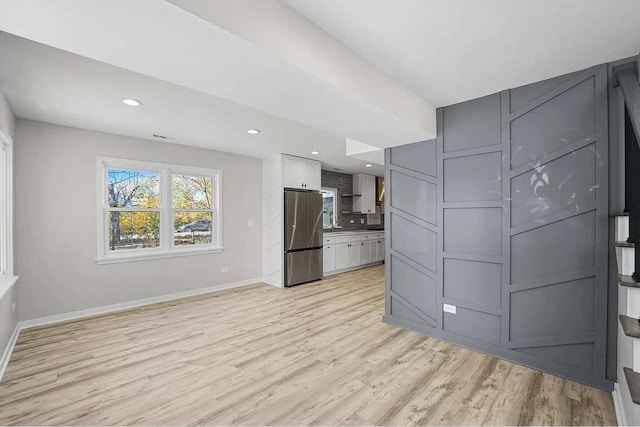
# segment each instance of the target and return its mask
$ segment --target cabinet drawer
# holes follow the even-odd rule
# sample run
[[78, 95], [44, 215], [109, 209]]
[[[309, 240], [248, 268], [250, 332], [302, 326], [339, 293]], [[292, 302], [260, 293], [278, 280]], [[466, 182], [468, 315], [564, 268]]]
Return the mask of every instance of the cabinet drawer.
[[331, 236], [330, 237], [324, 236], [323, 239], [323, 243], [324, 245], [329, 244], [331, 244], [335, 243], [335, 237]]
[[341, 243], [349, 243], [354, 241], [354, 237], [352, 236], [338, 236], [340, 237], [335, 237], [335, 242], [336, 244]]

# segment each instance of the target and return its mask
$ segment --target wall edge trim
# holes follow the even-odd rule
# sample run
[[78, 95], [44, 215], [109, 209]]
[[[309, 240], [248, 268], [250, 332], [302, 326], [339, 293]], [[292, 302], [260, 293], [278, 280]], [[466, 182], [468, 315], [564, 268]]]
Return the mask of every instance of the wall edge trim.
[[617, 381], [614, 385], [614, 389], [612, 395], [614, 406], [615, 411], [616, 419], [618, 426], [628, 426], [628, 424], [624, 410], [624, 407], [620, 389], [620, 385]]
[[18, 322], [15, 327], [11, 337], [0, 360], [0, 381], [3, 377], [9, 362], [11, 356], [19, 335], [21, 328], [19, 322]]

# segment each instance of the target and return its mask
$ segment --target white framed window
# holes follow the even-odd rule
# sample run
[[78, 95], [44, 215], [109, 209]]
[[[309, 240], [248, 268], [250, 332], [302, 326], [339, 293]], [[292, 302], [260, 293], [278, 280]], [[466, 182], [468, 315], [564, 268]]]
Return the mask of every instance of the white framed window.
[[13, 261], [13, 142], [10, 136], [5, 133], [0, 128], [0, 297], [17, 282], [18, 277], [14, 276]]
[[96, 259], [97, 263], [111, 263], [179, 256], [209, 252], [219, 252], [223, 250], [221, 231], [222, 223], [220, 206], [222, 174], [221, 170], [112, 158], [98, 157], [98, 254]]

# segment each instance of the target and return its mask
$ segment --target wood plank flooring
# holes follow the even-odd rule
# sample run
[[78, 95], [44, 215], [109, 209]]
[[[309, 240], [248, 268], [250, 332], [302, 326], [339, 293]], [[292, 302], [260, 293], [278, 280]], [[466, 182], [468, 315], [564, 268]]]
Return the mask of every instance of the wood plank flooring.
[[0, 387], [0, 425], [372, 425], [443, 425], [612, 425], [616, 423], [611, 394], [382, 323], [383, 305], [383, 266], [335, 276], [291, 289], [280, 289], [261, 284], [70, 322], [22, 331]]

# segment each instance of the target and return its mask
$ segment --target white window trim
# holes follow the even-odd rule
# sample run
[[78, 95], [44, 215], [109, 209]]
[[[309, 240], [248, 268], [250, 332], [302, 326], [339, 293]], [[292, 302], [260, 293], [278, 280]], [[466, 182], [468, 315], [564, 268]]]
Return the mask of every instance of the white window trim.
[[[222, 196], [222, 171], [218, 169], [203, 168], [181, 165], [98, 156], [97, 161], [97, 256], [95, 260], [99, 264], [107, 264], [177, 257], [211, 253], [219, 253], [224, 251], [222, 228], [223, 217], [220, 207]], [[132, 250], [127, 252], [109, 252], [108, 247], [107, 201], [106, 197], [107, 173], [107, 168], [117, 168], [158, 172], [160, 176], [160, 190], [162, 194], [160, 210], [160, 248]], [[216, 213], [215, 229], [211, 231], [218, 240], [209, 245], [201, 245], [197, 247], [180, 247], [174, 245], [173, 228], [164, 222], [172, 223], [173, 213], [173, 190], [172, 175], [184, 175], [211, 176], [215, 179], [214, 188], [214, 207], [212, 211]], [[137, 210], [133, 208], [126, 211]]]
[[14, 257], [13, 232], [14, 228], [13, 211], [13, 139], [7, 134], [0, 129], [0, 147], [3, 151], [0, 155], [1, 163], [0, 168], [4, 173], [0, 175], [0, 267], [1, 271], [0, 282], [0, 299], [17, 281], [19, 277], [14, 275]]

